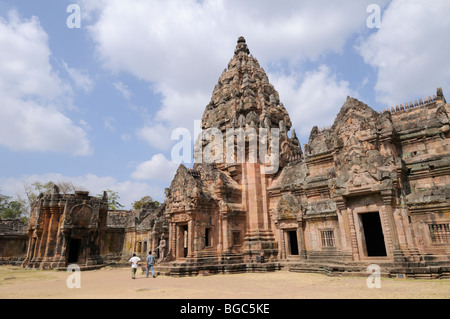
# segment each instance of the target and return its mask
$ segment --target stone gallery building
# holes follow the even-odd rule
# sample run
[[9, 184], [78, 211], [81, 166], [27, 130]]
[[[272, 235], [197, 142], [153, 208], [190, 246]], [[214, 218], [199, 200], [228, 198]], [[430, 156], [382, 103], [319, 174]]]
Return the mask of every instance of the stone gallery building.
[[25, 223], [20, 220], [16, 219], [0, 219], [0, 265], [5, 264], [11, 264], [20, 265], [25, 257], [27, 252], [27, 248], [28, 238], [26, 234], [27, 226]]
[[203, 133], [196, 142], [194, 152], [196, 161], [192, 168], [180, 165], [169, 188], [163, 205], [156, 209], [145, 209], [135, 212], [108, 212], [106, 199], [91, 198], [86, 192], [60, 196], [57, 190], [53, 194], [40, 198], [33, 207], [28, 232], [29, 241], [24, 265], [39, 267], [61, 267], [73, 262], [87, 266], [127, 260], [133, 252], [145, 255], [147, 250], [156, 250], [161, 262], [160, 269], [174, 276], [193, 275], [204, 272], [221, 273], [286, 269], [293, 271], [365, 272], [369, 264], [379, 264], [383, 273], [431, 277], [449, 276], [450, 270], [450, 129], [448, 114], [450, 109], [440, 88], [434, 96], [401, 105], [378, 113], [362, 102], [350, 97], [346, 99], [332, 126], [324, 129], [313, 128], [307, 144], [301, 147], [288, 113], [263, 69], [249, 51], [245, 39], [240, 37], [233, 56], [220, 77], [202, 117]]

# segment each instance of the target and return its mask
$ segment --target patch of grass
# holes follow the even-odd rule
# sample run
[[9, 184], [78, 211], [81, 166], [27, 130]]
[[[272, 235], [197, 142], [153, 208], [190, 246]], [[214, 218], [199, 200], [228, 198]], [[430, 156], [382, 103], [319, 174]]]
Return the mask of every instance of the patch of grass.
[[53, 271], [46, 271], [36, 270], [24, 269], [20, 267], [8, 266], [0, 266], [0, 285], [2, 285], [22, 282], [40, 280], [45, 280], [57, 278]]

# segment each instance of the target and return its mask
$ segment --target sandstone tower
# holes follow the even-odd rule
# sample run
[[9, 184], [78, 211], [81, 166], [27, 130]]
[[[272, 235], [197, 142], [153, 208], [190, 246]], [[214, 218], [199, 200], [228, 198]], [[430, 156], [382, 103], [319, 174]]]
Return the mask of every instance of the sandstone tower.
[[[166, 194], [165, 202], [159, 207], [149, 207], [133, 212], [108, 212], [106, 199], [93, 198], [82, 192], [66, 195], [57, 192], [42, 197], [33, 205], [28, 233], [28, 246], [24, 266], [46, 268], [61, 268], [72, 262], [88, 267], [127, 260], [134, 251], [143, 258], [148, 250], [158, 250], [159, 265], [167, 274], [176, 276], [195, 275], [204, 272], [222, 273], [284, 269], [313, 272], [366, 272], [367, 266], [376, 262], [388, 275], [405, 274], [412, 277], [450, 277], [450, 123], [449, 118], [450, 106], [439, 87], [435, 95], [378, 112], [357, 99], [347, 97], [332, 126], [323, 129], [313, 128], [303, 152], [290, 120], [277, 92], [256, 59], [251, 55], [244, 38], [240, 37], [232, 58], [220, 77], [202, 117], [202, 134], [196, 142], [194, 151], [195, 163], [192, 170], [180, 165]], [[15, 256], [13, 251], [3, 249], [5, 261]], [[0, 245], [12, 242], [11, 236], [0, 237]], [[16, 254], [23, 254], [22, 244]], [[18, 235], [17, 242], [24, 239]]]
[[[449, 212], [450, 158], [448, 106], [440, 88], [435, 96], [378, 113], [362, 102], [348, 96], [332, 127], [325, 129], [313, 128], [304, 155], [293, 129], [290, 136], [291, 122], [277, 92], [256, 59], [251, 55], [244, 38], [240, 36], [232, 58], [220, 77], [202, 117], [203, 137], [197, 140], [193, 170], [180, 165], [170, 188], [166, 190], [165, 215], [169, 223], [169, 252], [172, 275], [194, 274], [205, 269], [217, 272], [271, 270], [285, 267], [300, 271], [315, 271], [326, 269], [330, 271], [361, 271], [374, 261], [387, 267], [393, 273], [408, 268], [411, 273], [430, 272], [429, 260], [443, 272], [448, 273], [450, 249]], [[244, 141], [240, 143], [238, 132], [244, 132]]]

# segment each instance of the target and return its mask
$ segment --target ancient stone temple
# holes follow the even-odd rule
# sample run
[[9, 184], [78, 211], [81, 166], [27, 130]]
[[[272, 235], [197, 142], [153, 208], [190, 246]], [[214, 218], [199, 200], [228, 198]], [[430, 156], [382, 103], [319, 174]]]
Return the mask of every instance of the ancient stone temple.
[[[289, 138], [287, 134], [291, 126], [289, 115], [281, 103], [277, 92], [269, 82], [268, 77], [255, 58], [250, 55], [245, 40], [240, 37], [232, 60], [222, 74], [214, 90], [211, 101], [206, 108], [202, 120], [202, 128], [205, 134], [214, 133], [213, 129], [222, 136], [214, 141], [219, 145], [214, 148], [212, 140], [201, 139], [197, 141], [196, 160], [200, 149], [202, 163], [195, 163], [193, 170], [187, 170], [184, 166], [180, 166], [170, 188], [167, 192], [166, 213], [170, 222], [170, 243], [169, 250], [173, 260], [185, 260], [191, 264], [213, 263], [220, 264], [235, 264], [250, 263], [260, 259], [277, 260], [279, 246], [269, 208], [268, 187], [272, 184], [275, 174], [266, 174], [265, 169], [273, 168], [274, 172], [287, 163], [287, 159], [301, 159], [302, 155], [299, 143], [295, 136]], [[264, 163], [260, 161], [259, 150], [265, 146], [267, 155], [279, 155], [283, 162], [270, 167], [272, 163]], [[281, 148], [281, 153], [270, 145], [268, 136], [272, 128], [276, 128]], [[265, 142], [260, 134], [260, 128], [264, 128], [266, 135]], [[210, 156], [209, 147], [216, 156]], [[242, 144], [237, 142], [242, 137]], [[253, 150], [249, 145], [253, 142]]]
[[[135, 252], [144, 259], [149, 250], [155, 251], [157, 257], [160, 262], [164, 261], [166, 249], [164, 244], [168, 230], [168, 226], [163, 217], [164, 205], [157, 207], [151, 207], [144, 205], [141, 209], [133, 211], [108, 211], [108, 200], [106, 191], [102, 198], [90, 196], [88, 191], [77, 191], [73, 194], [61, 194], [56, 186], [51, 194], [41, 195], [32, 207], [27, 233], [22, 230], [22, 237], [28, 238], [28, 244], [23, 241], [21, 246], [24, 251], [20, 256], [16, 253], [17, 257], [25, 256], [22, 267], [45, 269], [58, 269], [65, 270], [68, 265], [75, 264], [84, 270], [92, 269], [112, 264], [125, 264]], [[9, 247], [17, 247], [20, 243], [16, 238], [15, 245]]]
[[81, 266], [92, 266], [104, 263], [99, 254], [105, 242], [105, 235], [108, 210], [108, 204], [106, 198], [100, 199], [89, 196], [88, 192], [80, 191], [68, 195], [60, 194], [56, 185], [51, 195], [41, 196], [32, 206], [28, 231], [29, 240], [27, 256], [22, 266], [33, 268], [62, 268], [70, 264], [77, 264]]
[[191, 170], [181, 164], [170, 187], [166, 190], [165, 213], [169, 223], [169, 243], [170, 273], [174, 275], [196, 274], [202, 271], [221, 272], [271, 270], [284, 267], [299, 271], [327, 270], [332, 271], [361, 271], [374, 262], [383, 266], [385, 272], [405, 272], [417, 274], [448, 273], [450, 264], [450, 144], [449, 107], [440, 88], [435, 96], [378, 113], [362, 102], [348, 97], [331, 127], [324, 129], [313, 128], [303, 153], [290, 120], [277, 92], [241, 37], [231, 60], [219, 79], [202, 117], [203, 134], [196, 143], [196, 162]]
[[[32, 207], [27, 245], [17, 244], [19, 255], [27, 250], [24, 266], [44, 268], [62, 268], [73, 262], [85, 268], [127, 261], [134, 252], [144, 258], [149, 249], [157, 254], [159, 270], [175, 276], [195, 275], [203, 272], [224, 273], [286, 269], [293, 271], [358, 272], [366, 273], [368, 265], [378, 264], [384, 274], [431, 278], [450, 276], [450, 124], [448, 115], [450, 108], [440, 88], [435, 95], [379, 112], [360, 101], [347, 97], [332, 126], [324, 129], [313, 128], [303, 152], [286, 109], [264, 71], [248, 49], [245, 39], [240, 37], [232, 58], [220, 77], [202, 117], [202, 133], [197, 139], [194, 149], [195, 164], [190, 168], [180, 165], [160, 207], [145, 207], [137, 211], [108, 211], [107, 198], [93, 198], [86, 192], [65, 195], [56, 190], [51, 194], [40, 197]], [[14, 238], [24, 239], [19, 233]]]

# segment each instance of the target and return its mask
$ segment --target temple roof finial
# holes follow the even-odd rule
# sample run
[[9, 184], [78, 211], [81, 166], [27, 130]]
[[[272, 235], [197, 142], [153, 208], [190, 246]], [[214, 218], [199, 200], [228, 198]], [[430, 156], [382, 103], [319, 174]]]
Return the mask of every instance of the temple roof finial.
[[236, 54], [234, 55], [240, 54], [238, 53], [243, 52], [247, 54], [247, 55], [251, 53], [250, 52], [247, 46], [245, 38], [242, 36], [241, 35], [238, 39], [236, 48], [234, 53]]

